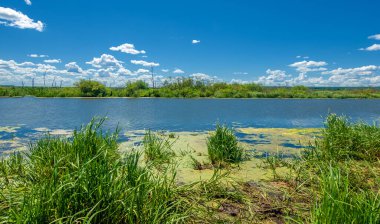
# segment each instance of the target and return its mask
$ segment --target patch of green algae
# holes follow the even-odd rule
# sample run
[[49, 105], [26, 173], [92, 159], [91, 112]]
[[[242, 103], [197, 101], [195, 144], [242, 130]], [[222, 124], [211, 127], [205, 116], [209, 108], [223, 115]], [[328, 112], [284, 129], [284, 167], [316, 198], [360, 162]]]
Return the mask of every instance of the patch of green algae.
[[[318, 137], [319, 129], [295, 129], [273, 128], [241, 128], [236, 129], [238, 137], [240, 132], [245, 136], [239, 138], [241, 146], [246, 150], [246, 154], [251, 157], [230, 169], [230, 176], [236, 180], [245, 182], [250, 181], [260, 181], [269, 180], [273, 178], [272, 172], [268, 169], [262, 168], [263, 164], [263, 159], [257, 158], [253, 155], [259, 155], [263, 153], [292, 155], [297, 156], [302, 150], [308, 150], [303, 146], [308, 146], [309, 142], [312, 142]], [[177, 173], [177, 181], [187, 183], [202, 180], [210, 179], [215, 172], [211, 167], [200, 170], [195, 170], [192, 164], [192, 157], [206, 166], [211, 163], [208, 158], [206, 141], [209, 134], [208, 132], [175, 132], [174, 137], [169, 140], [173, 142], [172, 148], [176, 155], [173, 159], [178, 166]], [[144, 131], [139, 131], [129, 132], [125, 134], [130, 140], [121, 144], [120, 147], [121, 152], [129, 151], [132, 148], [139, 150], [143, 150], [142, 142]], [[286, 168], [280, 168], [276, 171], [280, 174], [288, 172]], [[283, 146], [284, 143], [300, 146], [299, 148], [295, 148]], [[169, 133], [162, 133], [163, 137], [167, 137]], [[267, 143], [261, 145], [262, 140]]]

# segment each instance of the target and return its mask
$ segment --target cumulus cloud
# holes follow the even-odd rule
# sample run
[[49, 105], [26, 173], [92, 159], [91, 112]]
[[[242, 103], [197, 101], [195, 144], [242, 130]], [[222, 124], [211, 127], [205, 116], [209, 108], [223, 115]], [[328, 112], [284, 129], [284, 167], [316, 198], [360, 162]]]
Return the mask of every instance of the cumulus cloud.
[[266, 74], [268, 75], [259, 77], [258, 82], [264, 85], [272, 86], [283, 85], [287, 85], [289, 81], [288, 81], [285, 79], [292, 77], [289, 75], [287, 75], [285, 71], [281, 70], [274, 70], [268, 69], [266, 72]]
[[190, 75], [190, 78], [192, 78], [198, 81], [208, 82], [212, 82], [221, 81], [217, 76], [212, 76], [202, 73], [194, 73]]
[[292, 64], [288, 65], [291, 67], [296, 68], [297, 71], [304, 74], [311, 72], [323, 71], [328, 70], [325, 68], [321, 66], [327, 66], [327, 63], [323, 61], [309, 61], [303, 60], [305, 61], [296, 62]]
[[57, 63], [61, 63], [61, 60], [59, 59], [48, 59], [43, 61], [46, 63], [52, 64]]
[[379, 51], [380, 49], [380, 44], [374, 44], [366, 48], [361, 48], [358, 50], [367, 51]]
[[379, 66], [371, 65], [367, 65], [369, 66], [365, 66], [354, 68], [350, 68], [346, 69], [340, 68], [329, 71], [322, 72], [322, 74], [341, 75], [349, 76], [356, 75], [372, 75], [375, 71], [380, 69], [380, 67]]
[[161, 71], [165, 73], [169, 72], [169, 69], [162, 69]]
[[380, 40], [380, 34], [374, 34], [376, 35], [372, 35], [368, 37], [369, 39]]
[[22, 29], [33, 29], [42, 32], [44, 28], [44, 24], [40, 21], [35, 21], [24, 14], [18, 11], [16, 11], [10, 8], [0, 7], [0, 24], [2, 24], [6, 26], [14, 27]]
[[133, 44], [126, 43], [115, 47], [111, 47], [110, 50], [113, 51], [119, 51], [125, 53], [135, 55], [139, 54], [143, 54], [147, 53], [143, 50], [136, 50]]
[[68, 72], [77, 73], [82, 73], [83, 71], [83, 70], [79, 65], [78, 66], [76, 62], [69, 62], [71, 63], [67, 63], [65, 66], [65, 68], [66, 68]]
[[172, 72], [175, 74], [181, 74], [186, 73], [182, 70], [177, 68], [178, 69], [176, 69]]
[[235, 84], [246, 84], [251, 83], [249, 81], [238, 79], [232, 79], [230, 82], [230, 83]]
[[32, 2], [29, 0], [24, 0], [27, 5], [32, 5]]
[[139, 74], [145, 74], [151, 72], [149, 70], [145, 69], [139, 69], [134, 73]]
[[148, 62], [141, 60], [131, 60], [131, 63], [137, 65], [141, 65], [145, 67], [156, 67], [160, 65], [159, 63], [152, 62]]
[[291, 67], [297, 67], [295, 68], [304, 67], [319, 67], [327, 65], [327, 63], [323, 61], [309, 61], [303, 60], [305, 61], [296, 62], [292, 64], [288, 65]]
[[103, 54], [98, 58], [94, 57], [92, 61], [87, 62], [85, 63], [91, 65], [96, 68], [100, 68], [105, 67], [103, 68], [112, 67], [122, 67], [122, 63], [124, 62], [117, 60], [114, 56], [107, 54]]
[[198, 40], [194, 40], [196, 39], [192, 40], [192, 44], [198, 44], [202, 41]]

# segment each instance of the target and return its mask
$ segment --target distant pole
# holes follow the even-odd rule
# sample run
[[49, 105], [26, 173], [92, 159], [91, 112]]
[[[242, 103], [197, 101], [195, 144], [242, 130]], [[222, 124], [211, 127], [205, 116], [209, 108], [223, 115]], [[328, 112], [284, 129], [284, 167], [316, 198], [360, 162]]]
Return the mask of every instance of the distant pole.
[[153, 73], [154, 69], [153, 71], [153, 66], [151, 66], [151, 70], [152, 82], [152, 87], [155, 88], [154, 75], [154, 71]]
[[46, 79], [46, 74], [47, 70], [46, 69], [43, 76], [44, 82], [44, 88], [46, 85], [46, 81], [45, 83]]
[[34, 78], [32, 78], [32, 88], [34, 88]]
[[22, 81], [22, 89], [24, 86], [24, 81]]
[[61, 79], [60, 84], [60, 88], [62, 88], [63, 79], [62, 81]]
[[52, 83], [52, 87], [54, 87], [54, 85], [56, 77], [55, 76]]

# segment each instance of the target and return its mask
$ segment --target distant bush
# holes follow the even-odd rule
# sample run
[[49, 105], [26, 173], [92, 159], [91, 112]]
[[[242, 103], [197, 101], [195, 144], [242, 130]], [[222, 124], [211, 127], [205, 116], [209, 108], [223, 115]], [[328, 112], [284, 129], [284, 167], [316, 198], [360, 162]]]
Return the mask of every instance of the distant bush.
[[233, 130], [225, 126], [222, 126], [218, 124], [215, 131], [207, 140], [207, 145], [209, 158], [213, 165], [220, 166], [230, 163], [238, 163], [242, 161], [243, 157], [243, 149], [238, 145], [238, 141], [235, 135]]
[[80, 89], [81, 95], [81, 96], [88, 97], [102, 97], [106, 96], [106, 87], [102, 84], [100, 82], [89, 80], [83, 80], [83, 79], [76, 83], [75, 82], [75, 86], [76, 86]]

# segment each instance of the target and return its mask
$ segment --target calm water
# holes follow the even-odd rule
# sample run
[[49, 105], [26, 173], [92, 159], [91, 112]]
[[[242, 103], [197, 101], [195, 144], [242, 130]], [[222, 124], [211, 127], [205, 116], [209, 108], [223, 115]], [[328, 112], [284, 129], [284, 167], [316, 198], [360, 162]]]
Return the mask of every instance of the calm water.
[[108, 116], [106, 127], [114, 129], [117, 125], [125, 130], [135, 130], [146, 129], [180, 131], [196, 131], [212, 129], [216, 122], [224, 123], [237, 127], [282, 127], [286, 128], [301, 127], [321, 127], [323, 123], [323, 118], [330, 112], [347, 115], [354, 120], [360, 119], [369, 122], [378, 121], [380, 117], [380, 100], [365, 100], [307, 99], [303, 100], [297, 99], [179, 99], [84, 99], [37, 98], [1, 98], [0, 103], [0, 126], [20, 126], [24, 129], [30, 129], [45, 127], [51, 129], [74, 129], [87, 122], [94, 116]]

